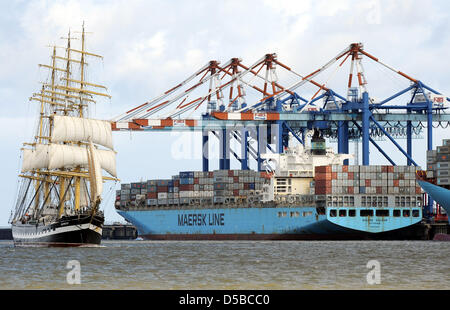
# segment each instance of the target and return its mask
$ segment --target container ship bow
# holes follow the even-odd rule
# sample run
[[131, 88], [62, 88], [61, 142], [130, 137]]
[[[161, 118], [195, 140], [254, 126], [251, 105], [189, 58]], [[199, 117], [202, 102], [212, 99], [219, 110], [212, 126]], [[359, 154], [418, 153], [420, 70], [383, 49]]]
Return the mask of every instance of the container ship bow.
[[138, 233], [142, 238], [152, 240], [234, 240], [335, 239], [397, 239], [402, 230], [422, 221], [421, 190], [415, 182], [415, 168], [407, 166], [349, 166], [341, 164], [350, 155], [334, 154], [332, 148], [326, 148], [324, 139], [316, 132], [309, 146], [298, 145], [287, 149], [284, 154], [265, 154], [265, 163], [272, 168], [269, 173], [246, 170], [186, 171], [165, 180], [152, 180], [121, 185], [121, 190], [117, 191], [115, 206], [118, 213], [137, 227]]
[[[85, 76], [86, 57], [95, 58], [102, 57], [85, 51], [85, 34], [83, 25], [81, 49], [71, 48], [71, 38], [69, 33], [65, 54], [61, 56], [57, 54], [57, 47], [53, 47], [53, 51], [51, 65], [39, 65], [50, 70], [50, 81], [44, 83], [39, 93], [35, 93], [30, 99], [40, 104], [37, 132], [32, 143], [24, 143], [18, 195], [10, 222], [15, 246], [70, 246], [99, 245], [101, 240], [104, 216], [100, 208], [103, 180], [116, 180], [115, 155], [112, 143], [111, 126], [109, 122], [87, 118], [89, 105], [95, 102], [97, 96], [111, 96], [92, 89], [106, 87], [86, 81]], [[108, 172], [112, 177], [102, 176], [102, 169]]]

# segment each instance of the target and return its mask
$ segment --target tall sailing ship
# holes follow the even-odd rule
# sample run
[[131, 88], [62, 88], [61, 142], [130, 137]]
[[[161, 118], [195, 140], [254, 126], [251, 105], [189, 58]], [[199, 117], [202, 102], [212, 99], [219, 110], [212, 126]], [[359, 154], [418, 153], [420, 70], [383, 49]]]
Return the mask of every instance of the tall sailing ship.
[[[38, 65], [49, 70], [49, 80], [44, 83], [39, 93], [34, 93], [30, 99], [40, 104], [37, 131], [31, 143], [24, 143], [22, 150], [22, 165], [18, 195], [10, 222], [15, 246], [66, 246], [97, 245], [101, 242], [104, 215], [100, 208], [103, 182], [107, 180], [117, 181], [115, 152], [113, 146], [110, 122], [88, 118], [90, 105], [94, 104], [98, 96], [112, 98], [106, 92], [106, 87], [86, 80], [87, 60], [100, 60], [102, 56], [85, 51], [85, 32], [83, 23], [81, 35], [81, 49], [72, 48], [72, 39], [69, 30], [66, 47], [53, 46], [50, 65]], [[111, 176], [103, 175], [102, 170], [106, 171]], [[63, 55], [58, 55], [58, 50], [63, 50]]]

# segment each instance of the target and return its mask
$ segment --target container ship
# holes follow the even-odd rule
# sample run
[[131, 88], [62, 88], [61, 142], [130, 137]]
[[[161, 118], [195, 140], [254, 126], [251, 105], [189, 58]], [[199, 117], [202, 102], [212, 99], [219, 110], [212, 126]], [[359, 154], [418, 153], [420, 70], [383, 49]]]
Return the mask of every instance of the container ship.
[[122, 184], [116, 193], [115, 209], [124, 219], [136, 226], [139, 236], [147, 240], [335, 240], [362, 239], [395, 239], [402, 230], [422, 221], [422, 191], [416, 180], [416, 168], [412, 166], [364, 166], [343, 164], [351, 155], [335, 154], [332, 148], [326, 148], [325, 138], [314, 138], [308, 146], [300, 145], [287, 148], [283, 154], [265, 154], [265, 163], [273, 168], [263, 172], [245, 170], [183, 171], [169, 179]]

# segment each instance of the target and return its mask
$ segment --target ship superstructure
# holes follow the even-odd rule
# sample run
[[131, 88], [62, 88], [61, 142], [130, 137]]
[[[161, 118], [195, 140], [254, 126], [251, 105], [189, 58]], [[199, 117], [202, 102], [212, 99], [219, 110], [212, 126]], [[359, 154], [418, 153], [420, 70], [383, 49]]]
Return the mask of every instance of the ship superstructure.
[[[40, 104], [37, 130], [32, 141], [23, 145], [22, 152], [22, 165], [18, 195], [11, 220], [13, 237], [16, 246], [74, 246], [100, 243], [104, 217], [100, 207], [104, 180], [116, 180], [116, 169], [115, 152], [113, 148], [110, 122], [89, 118], [89, 106], [95, 103], [97, 97], [111, 97], [103, 91], [107, 88], [86, 79], [87, 58], [90, 61], [102, 58], [102, 56], [88, 52], [85, 47], [84, 23], [81, 35], [81, 47], [76, 49], [72, 45], [74, 39], [69, 31], [66, 48], [52, 47], [51, 64], [39, 66], [49, 70], [49, 80], [43, 83], [39, 93], [34, 93], [30, 99]], [[111, 176], [103, 176], [102, 170], [106, 171]], [[63, 50], [62, 55], [57, 52]]]

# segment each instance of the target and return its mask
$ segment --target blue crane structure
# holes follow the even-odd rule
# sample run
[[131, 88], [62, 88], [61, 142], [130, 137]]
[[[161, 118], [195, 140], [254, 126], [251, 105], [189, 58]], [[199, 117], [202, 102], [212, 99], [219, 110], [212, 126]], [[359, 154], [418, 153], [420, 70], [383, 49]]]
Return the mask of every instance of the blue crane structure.
[[[349, 140], [362, 142], [362, 165], [370, 165], [370, 145], [374, 146], [392, 166], [397, 164], [377, 142], [377, 137], [387, 138], [406, 159], [407, 165], [418, 165], [413, 156], [413, 136], [426, 128], [427, 150], [433, 150], [433, 123], [449, 125], [450, 114], [446, 114], [450, 99], [421, 81], [391, 67], [365, 51], [361, 43], [353, 43], [321, 67], [307, 75], [301, 75], [279, 61], [276, 54], [267, 54], [250, 66], [243, 65], [241, 58], [233, 58], [222, 65], [217, 61], [211, 61], [179, 84], [151, 100], [112, 119], [112, 129], [119, 131], [159, 131], [182, 130], [202, 132], [203, 159], [202, 164], [203, 171], [209, 171], [209, 137], [218, 137], [220, 149], [219, 169], [230, 169], [230, 159], [235, 158], [240, 164], [242, 169], [249, 169], [249, 162], [253, 157], [259, 171], [267, 169], [261, 155], [268, 151], [282, 153], [288, 145], [290, 135], [304, 144], [307, 133], [311, 130], [320, 131], [323, 136], [337, 138], [338, 153], [349, 154]], [[370, 97], [366, 87], [367, 83], [362, 61], [363, 57], [394, 73], [408, 82], [408, 86], [380, 101]], [[351, 63], [345, 95], [328, 87], [331, 77], [323, 83], [316, 82], [317, 77], [332, 67], [336, 67], [332, 75], [347, 62]], [[278, 77], [277, 66], [294, 81], [287, 87], [280, 84]], [[307, 84], [315, 89], [310, 98], [302, 91]], [[406, 150], [396, 141], [398, 136], [406, 137]], [[433, 202], [430, 198], [424, 216], [431, 215]], [[231, 140], [236, 140], [240, 146], [240, 151], [230, 148]], [[250, 97], [249, 91], [256, 92], [256, 96]], [[402, 96], [402, 102], [394, 104]], [[228, 91], [227, 99], [224, 94]]]

